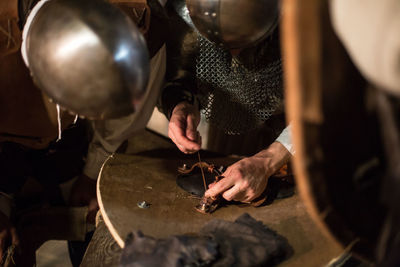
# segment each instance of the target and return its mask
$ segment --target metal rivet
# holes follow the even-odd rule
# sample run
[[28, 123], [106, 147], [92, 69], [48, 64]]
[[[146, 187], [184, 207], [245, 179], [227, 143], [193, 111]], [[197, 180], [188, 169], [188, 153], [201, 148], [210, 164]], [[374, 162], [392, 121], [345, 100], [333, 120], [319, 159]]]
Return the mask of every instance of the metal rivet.
[[214, 32], [214, 35], [219, 35], [219, 32], [215, 31], [217, 32]]
[[150, 204], [145, 201], [140, 201], [142, 202], [138, 202], [137, 205], [138, 207], [142, 209], [146, 209], [150, 207]]
[[209, 15], [209, 12], [205, 12], [204, 15], [207, 16]]
[[215, 13], [216, 12], [212, 13], [212, 15], [210, 16], [215, 17], [218, 15]]
[[207, 30], [207, 34], [208, 32], [210, 35], [211, 31], [212, 30]]

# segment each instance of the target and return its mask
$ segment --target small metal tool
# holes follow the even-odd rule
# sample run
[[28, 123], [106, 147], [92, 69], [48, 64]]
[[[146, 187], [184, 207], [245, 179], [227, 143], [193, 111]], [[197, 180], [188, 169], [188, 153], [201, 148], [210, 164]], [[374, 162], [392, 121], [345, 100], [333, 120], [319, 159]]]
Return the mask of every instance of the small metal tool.
[[[204, 190], [207, 191], [207, 187], [205, 177], [204, 171], [202, 167], [200, 167], [201, 172], [203, 180], [204, 186]], [[198, 158], [200, 166], [202, 166], [201, 164], [201, 160], [199, 151], [196, 153], [198, 154]]]

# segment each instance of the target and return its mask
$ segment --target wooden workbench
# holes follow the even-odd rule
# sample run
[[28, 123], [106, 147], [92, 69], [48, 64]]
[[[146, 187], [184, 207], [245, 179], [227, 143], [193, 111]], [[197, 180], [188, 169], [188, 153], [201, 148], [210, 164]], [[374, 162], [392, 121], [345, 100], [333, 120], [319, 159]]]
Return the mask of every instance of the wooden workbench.
[[[263, 221], [266, 225], [287, 238], [294, 250], [294, 254], [280, 266], [322, 266], [341, 253], [341, 248], [331, 241], [324, 237], [309, 217], [302, 202], [297, 194], [289, 198], [275, 201], [270, 205], [257, 208], [251, 206], [241, 207], [234, 205], [220, 208], [211, 215], [204, 215], [195, 211], [194, 206], [199, 202], [176, 185], [177, 167], [184, 163], [193, 164], [197, 159], [192, 155], [185, 155], [181, 153], [167, 140], [151, 132], [145, 131], [131, 139], [126, 154], [116, 154], [108, 159], [104, 165], [99, 177], [97, 190], [100, 209], [104, 222], [100, 222], [81, 266], [116, 266], [123, 246], [127, 234], [134, 230], [142, 230], [144, 234], [156, 237], [166, 237], [170, 235], [196, 232], [208, 221], [215, 218], [233, 221], [242, 214], [246, 212], [255, 218]], [[229, 164], [238, 159], [219, 156], [202, 151], [202, 157], [204, 161], [217, 164]], [[148, 209], [140, 209], [136, 203], [143, 200], [151, 204]]]

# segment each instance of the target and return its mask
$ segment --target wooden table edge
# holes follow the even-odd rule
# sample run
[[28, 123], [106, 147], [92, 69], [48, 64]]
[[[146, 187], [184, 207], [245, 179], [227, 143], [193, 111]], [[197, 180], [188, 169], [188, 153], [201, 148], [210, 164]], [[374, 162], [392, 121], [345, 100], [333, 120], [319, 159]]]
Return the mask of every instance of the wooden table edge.
[[100, 192], [100, 183], [103, 170], [104, 167], [109, 160], [113, 158], [114, 154], [112, 154], [106, 159], [101, 168], [98, 177], [96, 187], [96, 192], [99, 208], [105, 224], [107, 228], [111, 234], [114, 239], [121, 248], [124, 248], [125, 244], [125, 243], [121, 236], [120, 236], [115, 228], [112, 223], [105, 210], [103, 201]]

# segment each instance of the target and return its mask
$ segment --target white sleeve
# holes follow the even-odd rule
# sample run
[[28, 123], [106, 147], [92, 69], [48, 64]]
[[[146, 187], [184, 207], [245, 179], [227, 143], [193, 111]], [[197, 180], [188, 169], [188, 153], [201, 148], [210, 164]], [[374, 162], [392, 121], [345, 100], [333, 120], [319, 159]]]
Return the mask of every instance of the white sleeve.
[[102, 165], [109, 155], [115, 152], [121, 144], [136, 132], [145, 128], [153, 112], [155, 106], [162, 86], [164, 82], [166, 67], [166, 48], [165, 44], [150, 61], [150, 73], [148, 85], [142, 103], [147, 103], [140, 107], [132, 114], [128, 116], [116, 119], [91, 121], [91, 125], [94, 131], [93, 139], [90, 144], [84, 169], [84, 174], [93, 179], [97, 179], [100, 170]]
[[295, 154], [295, 150], [292, 143], [291, 132], [291, 124], [289, 124], [281, 133], [275, 141], [279, 142], [293, 155]]

